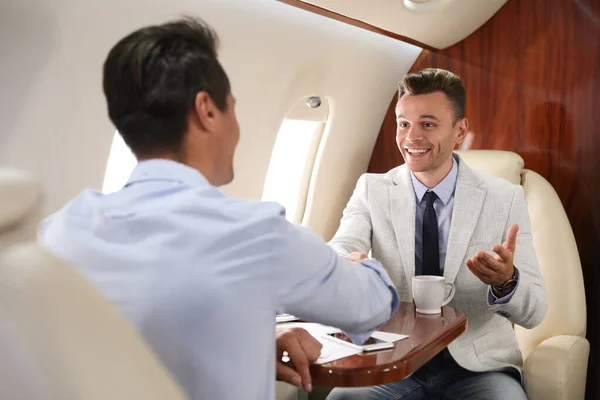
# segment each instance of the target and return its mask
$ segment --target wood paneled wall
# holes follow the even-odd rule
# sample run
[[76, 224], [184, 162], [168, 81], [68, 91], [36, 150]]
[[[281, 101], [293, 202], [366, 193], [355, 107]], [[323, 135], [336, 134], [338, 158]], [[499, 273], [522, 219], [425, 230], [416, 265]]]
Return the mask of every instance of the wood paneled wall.
[[[588, 398], [600, 398], [600, 271], [599, 267], [600, 253], [600, 0], [510, 0], [499, 12], [476, 32], [458, 44], [438, 52], [424, 50], [413, 67], [412, 72], [428, 67], [444, 68], [458, 74], [464, 81], [467, 92], [467, 115], [473, 134], [471, 148], [514, 150], [524, 158], [526, 167], [543, 175], [558, 192], [573, 227], [583, 266], [588, 309], [588, 335], [592, 348], [588, 378]], [[369, 172], [383, 172], [403, 163], [395, 144], [394, 98], [376, 144], [369, 168]]]

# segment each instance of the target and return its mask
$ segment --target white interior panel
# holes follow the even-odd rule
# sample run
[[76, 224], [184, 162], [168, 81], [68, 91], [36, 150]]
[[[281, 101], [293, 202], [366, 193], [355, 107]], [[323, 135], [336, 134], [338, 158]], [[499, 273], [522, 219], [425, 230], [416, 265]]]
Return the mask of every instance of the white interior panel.
[[422, 49], [271, 0], [175, 0], [167, 2], [150, 2], [142, 0], [107, 0], [95, 2], [72, 0], [8, 0], [3, 3], [0, 15], [0, 49], [3, 55], [0, 65], [0, 162], [28, 170], [41, 179], [45, 186], [46, 198], [45, 214], [55, 210], [86, 187], [101, 188], [115, 129], [108, 119], [101, 83], [102, 64], [110, 48], [124, 35], [144, 25], [162, 22], [187, 13], [201, 17], [214, 26], [221, 38], [221, 60], [232, 81], [233, 92], [238, 101], [237, 111], [243, 135], [236, 156], [236, 179], [224, 189], [228, 194], [253, 199], [260, 198], [272, 150], [279, 127], [285, 116], [300, 98], [312, 95], [328, 97], [333, 117], [324, 138], [326, 143], [320, 154], [318, 182], [311, 203], [314, 207], [328, 207], [327, 193], [319, 193], [319, 184], [328, 183], [324, 190], [336, 194], [346, 181], [353, 180], [365, 170], [384, 115], [399, 79], [408, 71]]

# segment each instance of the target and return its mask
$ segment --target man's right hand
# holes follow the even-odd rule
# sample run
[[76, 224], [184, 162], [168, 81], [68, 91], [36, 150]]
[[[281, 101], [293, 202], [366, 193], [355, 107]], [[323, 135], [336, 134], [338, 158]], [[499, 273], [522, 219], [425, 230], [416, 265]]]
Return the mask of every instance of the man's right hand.
[[[322, 344], [302, 328], [277, 328], [276, 333], [277, 363], [276, 375], [277, 380], [287, 382], [295, 386], [302, 385], [307, 392], [312, 392], [312, 382], [309, 370], [310, 364], [318, 359], [321, 352]], [[287, 352], [290, 361], [285, 364], [282, 360], [283, 352]]]
[[360, 252], [353, 252], [346, 256], [345, 258], [350, 261], [354, 262], [358, 262], [364, 259], [368, 259], [369, 258], [367, 254]]

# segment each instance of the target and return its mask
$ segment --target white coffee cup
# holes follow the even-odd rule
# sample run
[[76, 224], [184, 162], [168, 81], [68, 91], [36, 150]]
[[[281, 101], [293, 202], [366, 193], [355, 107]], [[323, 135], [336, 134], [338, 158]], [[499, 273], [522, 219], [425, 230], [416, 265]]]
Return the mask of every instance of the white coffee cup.
[[[412, 278], [413, 297], [416, 308], [416, 312], [424, 314], [437, 314], [441, 313], [441, 307], [447, 305], [452, 299], [455, 293], [455, 288], [454, 284], [447, 282], [444, 277], [432, 275], [419, 275]], [[450, 292], [446, 297], [447, 287], [450, 287]]]

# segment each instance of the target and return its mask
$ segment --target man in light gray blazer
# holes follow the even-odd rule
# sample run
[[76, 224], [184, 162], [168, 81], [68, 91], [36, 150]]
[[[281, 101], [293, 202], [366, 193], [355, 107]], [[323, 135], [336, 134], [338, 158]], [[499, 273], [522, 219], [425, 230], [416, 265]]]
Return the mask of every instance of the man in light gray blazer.
[[385, 266], [403, 301], [412, 301], [411, 281], [414, 275], [442, 275], [456, 286], [456, 293], [450, 305], [466, 313], [468, 317], [468, 329], [445, 350], [409, 377], [396, 383], [375, 387], [334, 389], [327, 399], [425, 399], [429, 398], [460, 399], [527, 399], [520, 381], [522, 358], [512, 324], [533, 328], [543, 320], [547, 306], [544, 284], [533, 248], [529, 217], [522, 187], [470, 169], [452, 149], [462, 142], [468, 130], [468, 122], [464, 115], [466, 96], [463, 84], [457, 76], [445, 70], [428, 69], [405, 76], [399, 87], [399, 100], [396, 108], [397, 124], [397, 145], [406, 163], [384, 174], [363, 174], [345, 210], [339, 229], [330, 243], [340, 255], [359, 258], [369, 252]]

